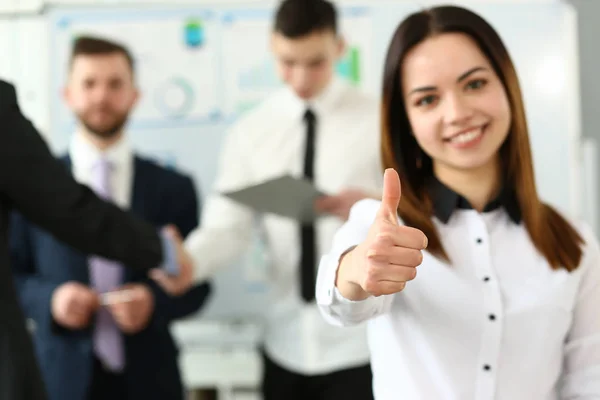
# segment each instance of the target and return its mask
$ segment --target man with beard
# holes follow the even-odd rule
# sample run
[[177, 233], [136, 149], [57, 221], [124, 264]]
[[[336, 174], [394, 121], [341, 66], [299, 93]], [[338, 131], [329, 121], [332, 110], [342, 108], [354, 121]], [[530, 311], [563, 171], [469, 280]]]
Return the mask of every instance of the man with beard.
[[[127, 269], [117, 263], [82, 254], [60, 242], [50, 234], [14, 213], [10, 235], [13, 266], [20, 300], [31, 326], [37, 355], [50, 400], [115, 399], [177, 400], [183, 398], [183, 390], [177, 360], [177, 351], [169, 330], [169, 322], [195, 312], [202, 306], [209, 292], [209, 283], [200, 284], [179, 297], [171, 297], [145, 273]], [[92, 187], [98, 194], [157, 226], [173, 223], [184, 237], [197, 226], [198, 220], [198, 200], [192, 179], [134, 154], [125, 136], [124, 126], [139, 96], [134, 81], [133, 59], [128, 50], [119, 44], [94, 37], [81, 37], [74, 42], [67, 86], [64, 93], [66, 101], [77, 117], [79, 125], [73, 137], [69, 151], [62, 159], [78, 181]]]

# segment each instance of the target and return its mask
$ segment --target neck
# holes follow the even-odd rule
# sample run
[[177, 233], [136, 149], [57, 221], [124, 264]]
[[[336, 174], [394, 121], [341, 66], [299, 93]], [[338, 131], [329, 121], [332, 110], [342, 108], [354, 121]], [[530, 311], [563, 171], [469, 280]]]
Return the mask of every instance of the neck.
[[86, 128], [81, 128], [80, 131], [85, 139], [99, 150], [102, 151], [106, 151], [116, 143], [121, 140], [124, 132], [120, 131], [114, 135], [110, 137], [106, 138], [102, 138], [95, 134], [90, 132]]
[[471, 205], [475, 209], [481, 212], [490, 201], [496, 197], [500, 189], [501, 179], [500, 159], [496, 158], [480, 168], [465, 170], [456, 169], [445, 166], [438, 163], [434, 163], [434, 174], [442, 183], [465, 198]]

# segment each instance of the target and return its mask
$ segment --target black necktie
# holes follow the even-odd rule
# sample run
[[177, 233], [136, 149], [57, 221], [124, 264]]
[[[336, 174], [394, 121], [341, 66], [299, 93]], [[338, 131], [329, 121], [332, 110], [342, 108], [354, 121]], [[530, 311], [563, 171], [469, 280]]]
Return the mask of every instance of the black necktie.
[[[315, 228], [313, 224], [302, 224], [301, 229], [301, 291], [303, 299], [307, 302], [311, 302], [314, 298], [315, 294], [316, 249], [315, 238]], [[315, 133], [316, 121], [316, 115], [309, 109], [304, 113], [304, 120], [306, 124], [306, 141], [304, 171], [304, 177], [310, 181], [313, 181], [314, 175]]]

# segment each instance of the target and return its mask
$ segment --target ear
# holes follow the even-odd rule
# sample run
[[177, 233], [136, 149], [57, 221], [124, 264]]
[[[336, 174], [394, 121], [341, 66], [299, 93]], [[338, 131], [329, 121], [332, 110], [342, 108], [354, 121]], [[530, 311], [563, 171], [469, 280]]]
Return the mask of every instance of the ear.
[[63, 87], [61, 92], [63, 100], [67, 105], [71, 106], [71, 90], [68, 84]]
[[271, 52], [274, 53], [275, 49], [275, 45], [276, 37], [278, 35], [276, 32], [272, 32], [269, 38], [269, 47]]
[[345, 39], [341, 34], [336, 38], [337, 44], [336, 42], [337, 50], [337, 55], [338, 59], [342, 58], [344, 56], [347, 46], [347, 44]]
[[139, 89], [136, 86], [134, 89], [133, 99], [132, 97], [131, 107], [133, 107], [138, 103], [140, 96], [141, 98], [141, 93]]

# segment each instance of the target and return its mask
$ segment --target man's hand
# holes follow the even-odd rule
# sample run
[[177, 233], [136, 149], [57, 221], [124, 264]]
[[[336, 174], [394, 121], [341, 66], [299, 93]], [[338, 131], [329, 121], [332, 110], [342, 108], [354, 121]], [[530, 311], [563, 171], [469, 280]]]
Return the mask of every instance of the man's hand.
[[51, 313], [56, 323], [66, 328], [73, 329], [83, 329], [89, 325], [92, 316], [98, 308], [99, 304], [97, 293], [88, 287], [78, 282], [66, 282], [53, 291], [51, 303]]
[[403, 290], [407, 282], [416, 277], [416, 267], [422, 263], [422, 251], [427, 245], [427, 238], [423, 232], [415, 228], [399, 225], [397, 211], [401, 195], [400, 181], [397, 172], [392, 169], [387, 169], [384, 175], [384, 186], [381, 206], [365, 240], [343, 257], [339, 266], [336, 284], [342, 295], [351, 300], [362, 300], [372, 295], [376, 296], [396, 293]]
[[176, 246], [177, 250], [177, 256], [179, 267], [179, 271], [178, 275], [174, 276], [167, 274], [163, 269], [154, 269], [150, 271], [150, 277], [156, 281], [166, 292], [174, 296], [179, 296], [187, 292], [194, 285], [194, 267], [192, 259], [183, 246], [183, 241], [180, 234], [175, 226], [170, 225], [165, 228], [165, 232], [170, 238]]
[[315, 208], [318, 213], [323, 213], [335, 215], [345, 221], [348, 219], [351, 207], [357, 202], [363, 199], [374, 197], [361, 190], [353, 189], [346, 189], [336, 195], [319, 197], [315, 202]]
[[150, 320], [154, 310], [154, 298], [152, 293], [148, 286], [144, 284], [127, 284], [116, 290], [127, 290], [127, 300], [115, 302], [107, 306], [115, 321], [123, 333], [130, 334], [135, 334], [146, 328]]

